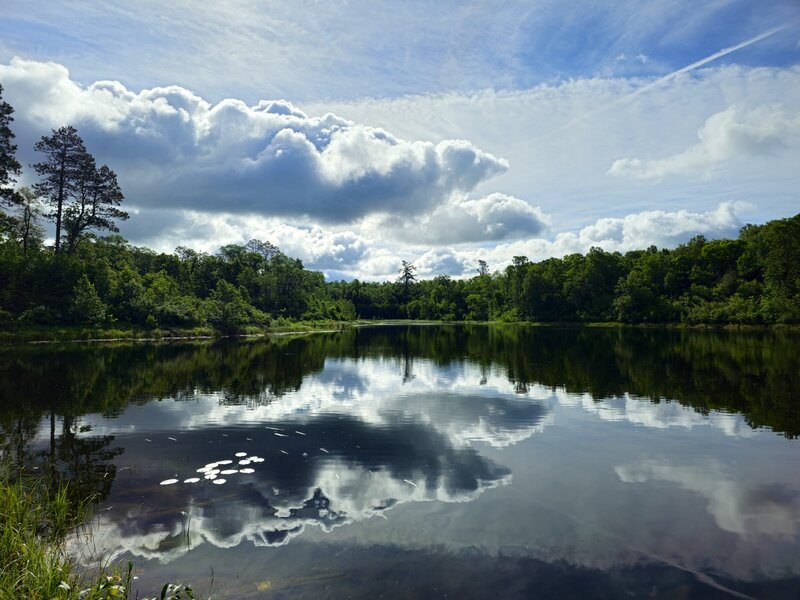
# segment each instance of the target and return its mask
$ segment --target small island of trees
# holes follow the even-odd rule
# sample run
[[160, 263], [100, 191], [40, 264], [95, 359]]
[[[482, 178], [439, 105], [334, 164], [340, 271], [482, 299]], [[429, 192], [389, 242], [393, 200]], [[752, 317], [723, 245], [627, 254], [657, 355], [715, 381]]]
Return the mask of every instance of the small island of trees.
[[[326, 281], [322, 273], [305, 269], [300, 259], [289, 257], [268, 241], [253, 240], [243, 245], [225, 245], [212, 255], [179, 246], [171, 255], [132, 245], [119, 235], [118, 223], [129, 217], [120, 207], [124, 197], [112, 168], [98, 165], [73, 126], [60, 127], [34, 145], [42, 160], [32, 166], [40, 180], [30, 188], [15, 186], [21, 171], [12, 130], [13, 108], [3, 100], [0, 86], [0, 325], [5, 329], [64, 326], [187, 329], [205, 326], [228, 333], [290, 320], [420, 319], [449, 321], [678, 323], [691, 324], [768, 324], [800, 322], [800, 216], [743, 227], [737, 239], [707, 240], [700, 235], [672, 250], [653, 247], [621, 254], [594, 247], [589, 252], [534, 262], [519, 255], [502, 271], [491, 272], [488, 263], [479, 260], [474, 277], [456, 280], [446, 275], [418, 281], [413, 263], [403, 261], [396, 282]], [[46, 245], [41, 220], [54, 222], [55, 244]]]

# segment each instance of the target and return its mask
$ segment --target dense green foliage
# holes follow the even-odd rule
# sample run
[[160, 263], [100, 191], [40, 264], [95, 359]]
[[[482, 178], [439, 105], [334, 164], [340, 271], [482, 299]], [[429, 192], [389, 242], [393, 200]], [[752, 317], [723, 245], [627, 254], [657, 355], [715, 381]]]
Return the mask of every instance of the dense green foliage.
[[[179, 246], [172, 255], [132, 246], [120, 236], [98, 237], [95, 230], [117, 231], [116, 221], [129, 217], [118, 207], [123, 197], [114, 172], [106, 166], [98, 167], [74, 127], [61, 127], [35, 145], [43, 160], [33, 166], [41, 179], [32, 189], [11, 187], [20, 172], [11, 127], [13, 109], [0, 98], [0, 199], [13, 213], [0, 212], [0, 327], [48, 326], [69, 324], [110, 327], [115, 323], [146, 327], [177, 328], [208, 326], [231, 333], [249, 326], [267, 326], [272, 319], [336, 320], [402, 318], [439, 320], [664, 323], [792, 323], [800, 321], [800, 216], [743, 228], [737, 240], [707, 240], [699, 236], [673, 250], [651, 248], [624, 254], [593, 248], [585, 255], [575, 254], [534, 263], [519, 255], [504, 271], [492, 273], [482, 260], [475, 277], [458, 281], [444, 275], [419, 281], [413, 264], [403, 260], [396, 282], [325, 282], [323, 274], [305, 269], [300, 260], [289, 257], [268, 242], [253, 240], [246, 245], [226, 245], [212, 256]], [[45, 247], [40, 218], [50, 219], [56, 226], [55, 246]]]
[[738, 239], [709, 241], [699, 236], [673, 250], [651, 248], [624, 254], [593, 248], [585, 255], [575, 254], [534, 263], [523, 257], [516, 257], [504, 271], [489, 274], [484, 262], [474, 278], [459, 281], [442, 275], [430, 280], [418, 281], [408, 277], [408, 265], [404, 263], [399, 281], [392, 283], [339, 282], [327, 284], [331, 298], [351, 301], [359, 318], [401, 318], [447, 320], [486, 320], [554, 322], [699, 323], [733, 323], [742, 324], [795, 323], [800, 321], [800, 215], [791, 218], [743, 228]]
[[0, 324], [124, 324], [167, 327], [211, 325], [222, 331], [236, 331], [247, 325], [267, 325], [274, 318], [338, 320], [404, 318], [458, 321], [469, 320], [659, 323], [795, 323], [800, 321], [800, 215], [743, 229], [737, 240], [706, 240], [699, 236], [675, 249], [610, 253], [594, 247], [587, 255], [574, 254], [533, 263], [519, 256], [505, 271], [458, 280], [443, 276], [417, 281], [404, 275], [394, 282], [325, 282], [322, 273], [306, 270], [300, 260], [288, 257], [274, 247], [267, 253], [252, 250], [265, 244], [227, 245], [212, 256], [180, 247], [171, 255], [132, 246], [119, 236], [99, 237], [84, 233], [73, 255], [58, 256], [42, 245], [40, 236], [24, 238], [8, 228], [0, 231]]
[[133, 247], [119, 236], [101, 237], [85, 234], [73, 255], [56, 255], [38, 243], [23, 254], [21, 242], [6, 230], [0, 243], [0, 325], [51, 325], [72, 324], [111, 325], [119, 323], [151, 327], [190, 327], [209, 324], [223, 331], [236, 331], [247, 325], [267, 325], [271, 317], [349, 320], [356, 317], [350, 302], [331, 298], [321, 273], [305, 270], [301, 262], [276, 251], [266, 257], [243, 246], [225, 246], [214, 256], [180, 248], [173, 254], [159, 254], [146, 249]]

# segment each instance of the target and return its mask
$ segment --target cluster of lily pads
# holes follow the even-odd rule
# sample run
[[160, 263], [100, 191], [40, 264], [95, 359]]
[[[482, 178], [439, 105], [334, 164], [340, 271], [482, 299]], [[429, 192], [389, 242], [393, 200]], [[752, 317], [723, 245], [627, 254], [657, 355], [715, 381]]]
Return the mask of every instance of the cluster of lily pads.
[[[203, 479], [208, 480], [212, 483], [218, 485], [224, 484], [228, 480], [219, 476], [224, 475], [226, 476], [236, 474], [252, 474], [255, 470], [248, 465], [264, 462], [264, 458], [254, 455], [249, 455], [245, 452], [237, 452], [235, 456], [238, 464], [233, 468], [234, 460], [226, 459], [209, 463], [197, 469], [197, 472], [203, 474]], [[172, 478], [160, 482], [161, 486], [176, 484], [180, 479]], [[201, 477], [191, 477], [182, 481], [187, 484], [193, 484], [201, 481]]]

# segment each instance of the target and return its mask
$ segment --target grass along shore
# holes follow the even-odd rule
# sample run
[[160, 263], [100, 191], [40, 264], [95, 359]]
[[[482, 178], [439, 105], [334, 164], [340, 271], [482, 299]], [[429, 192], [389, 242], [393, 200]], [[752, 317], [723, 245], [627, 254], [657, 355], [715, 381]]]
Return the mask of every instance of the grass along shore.
[[0, 344], [90, 341], [118, 341], [122, 340], [141, 341], [180, 339], [209, 339], [232, 336], [259, 336], [284, 333], [302, 333], [314, 331], [337, 330], [364, 324], [358, 321], [295, 321], [279, 319], [274, 321], [267, 327], [249, 326], [235, 332], [219, 330], [209, 326], [184, 328], [174, 327], [150, 328], [138, 326], [90, 327], [86, 326], [40, 326], [34, 325], [10, 328], [0, 331]]
[[[71, 530], [79, 526], [87, 512], [90, 499], [77, 506], [70, 501], [67, 486], [50, 486], [45, 477], [16, 472], [6, 464], [0, 467], [0, 574], [0, 600], [98, 600], [127, 599], [131, 590], [132, 564], [103, 566], [88, 570], [81, 568], [66, 550], [66, 539]], [[158, 595], [140, 600], [191, 600], [198, 597], [190, 587], [179, 584], [165, 584]]]

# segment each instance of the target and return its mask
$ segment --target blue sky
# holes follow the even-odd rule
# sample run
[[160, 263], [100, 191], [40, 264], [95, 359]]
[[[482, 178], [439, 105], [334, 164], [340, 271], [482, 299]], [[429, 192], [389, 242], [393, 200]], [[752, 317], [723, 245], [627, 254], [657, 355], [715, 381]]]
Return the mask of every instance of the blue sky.
[[[800, 6], [796, 1], [440, 2], [172, 2], [167, 5], [147, 0], [116, 6], [109, 3], [6, 0], [0, 10], [0, 76], [5, 98], [14, 106], [21, 159], [31, 162], [33, 141], [59, 124], [74, 123], [95, 155], [118, 172], [132, 217], [122, 230], [132, 241], [167, 251], [181, 244], [212, 252], [220, 244], [264, 238], [332, 277], [393, 278], [400, 259], [413, 260], [423, 274], [469, 274], [480, 257], [499, 269], [519, 253], [538, 259], [599, 246], [620, 251], [651, 244], [675, 245], [701, 232], [709, 237], [734, 235], [741, 224], [794, 215], [800, 206]], [[723, 55], [683, 72], [677, 72], [716, 54]]]

